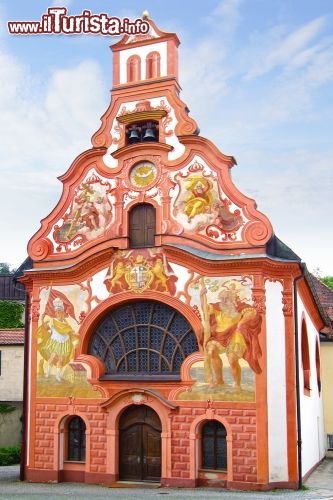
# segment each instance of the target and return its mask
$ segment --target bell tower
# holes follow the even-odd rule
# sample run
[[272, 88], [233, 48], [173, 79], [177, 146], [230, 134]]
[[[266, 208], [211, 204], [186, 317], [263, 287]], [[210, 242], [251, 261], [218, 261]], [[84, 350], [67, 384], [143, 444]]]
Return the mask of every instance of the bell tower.
[[155, 143], [167, 145], [169, 161], [178, 158], [184, 153], [184, 148], [178, 140], [178, 136], [197, 134], [198, 130], [196, 122], [188, 116], [188, 109], [185, 103], [181, 101], [179, 94], [181, 89], [178, 80], [178, 47], [180, 43], [176, 34], [161, 31], [145, 11], [142, 17], [149, 25], [149, 31], [145, 34], [126, 35], [118, 42], [110, 46], [113, 53], [113, 76], [112, 97], [110, 105], [102, 120], [102, 126], [92, 138], [93, 147], [107, 147], [108, 151], [104, 158], [105, 166], [116, 168], [118, 164], [114, 156], [119, 156], [117, 151], [137, 143]]
[[122, 87], [145, 85], [168, 79], [178, 80], [178, 53], [179, 39], [175, 33], [167, 33], [160, 30], [150, 18], [147, 10], [143, 14], [143, 19], [150, 24], [149, 32], [144, 35], [127, 35], [119, 42], [111, 46], [113, 54], [113, 91]]

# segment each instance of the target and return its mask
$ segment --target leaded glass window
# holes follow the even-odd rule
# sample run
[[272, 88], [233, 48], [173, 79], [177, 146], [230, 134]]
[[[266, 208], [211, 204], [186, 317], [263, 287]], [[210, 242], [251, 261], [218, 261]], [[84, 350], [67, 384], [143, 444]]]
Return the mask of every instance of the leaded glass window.
[[129, 302], [108, 313], [98, 326], [92, 336], [88, 353], [100, 358], [105, 363], [107, 376], [127, 376], [132, 375], [174, 377], [179, 378], [180, 369], [185, 358], [194, 352], [198, 351], [198, 345], [196, 337], [189, 322], [176, 310], [165, 304], [155, 301], [142, 300], [134, 302]]
[[86, 426], [84, 421], [80, 417], [76, 416], [71, 418], [68, 424], [68, 461], [85, 461], [86, 443]]
[[215, 420], [211, 420], [205, 424], [202, 430], [202, 468], [206, 469], [221, 470], [227, 470], [227, 444], [226, 439], [227, 433], [225, 427], [219, 422]]

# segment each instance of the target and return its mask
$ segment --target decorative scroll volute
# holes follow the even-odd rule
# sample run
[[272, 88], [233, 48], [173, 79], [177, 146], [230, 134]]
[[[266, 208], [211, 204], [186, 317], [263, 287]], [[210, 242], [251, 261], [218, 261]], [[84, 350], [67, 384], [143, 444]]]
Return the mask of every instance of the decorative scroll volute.
[[253, 303], [255, 307], [258, 312], [259, 313], [264, 315], [266, 312], [266, 300], [264, 283], [263, 276], [261, 275], [254, 275], [253, 278], [253, 284], [252, 295]]
[[293, 307], [292, 292], [290, 291], [283, 291], [282, 294], [282, 310], [284, 314], [284, 316], [292, 316], [293, 312]]

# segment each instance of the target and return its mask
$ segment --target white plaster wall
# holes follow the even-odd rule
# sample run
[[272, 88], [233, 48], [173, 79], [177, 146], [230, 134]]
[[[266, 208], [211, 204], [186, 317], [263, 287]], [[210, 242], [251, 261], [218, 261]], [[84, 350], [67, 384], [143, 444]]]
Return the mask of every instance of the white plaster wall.
[[23, 380], [24, 358], [24, 346], [15, 346], [7, 345], [0, 347], [1, 353], [1, 364], [0, 387], [0, 399], [3, 401], [23, 401]]
[[102, 301], [108, 298], [109, 297], [109, 293], [104, 283], [104, 281], [107, 275], [108, 271], [108, 269], [103, 269], [103, 270], [95, 274], [92, 278], [91, 283], [92, 296], [93, 298], [97, 298], [91, 301], [91, 308], [93, 309]]
[[285, 330], [284, 317], [282, 309], [282, 285], [277, 282], [271, 282], [267, 281], [265, 286], [266, 288], [266, 320], [267, 342], [267, 380], [268, 422], [268, 442], [269, 480], [273, 482], [288, 481], [288, 467], [287, 460], [288, 456], [287, 441], [286, 387], [285, 344]]
[[160, 56], [160, 76], [163, 77], [167, 76], [167, 42], [158, 42], [160, 43], [150, 44], [146, 46], [139, 47], [135, 47], [127, 49], [120, 51], [120, 84], [123, 84], [127, 82], [127, 59], [133, 55], [138, 55], [141, 59], [141, 78], [146, 80], [146, 58], [148, 54], [154, 51], [159, 52]]
[[[325, 442], [323, 411], [322, 397], [318, 390], [315, 358], [316, 346], [316, 342], [318, 338], [318, 333], [300, 297], [298, 295], [298, 314], [299, 350], [299, 361], [300, 395], [301, 417], [302, 458], [302, 474], [303, 476], [313, 468], [325, 455], [326, 441]], [[310, 362], [310, 373], [311, 371], [310, 386], [311, 390], [309, 396], [305, 395], [303, 389], [304, 385], [301, 348], [301, 337], [302, 317], [305, 317], [308, 339]]]

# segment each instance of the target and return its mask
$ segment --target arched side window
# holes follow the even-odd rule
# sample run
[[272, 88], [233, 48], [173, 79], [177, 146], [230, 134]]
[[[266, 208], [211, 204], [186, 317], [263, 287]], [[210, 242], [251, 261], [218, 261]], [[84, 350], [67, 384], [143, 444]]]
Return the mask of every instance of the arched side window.
[[152, 247], [155, 245], [156, 223], [156, 212], [154, 207], [150, 204], [142, 203], [134, 206], [129, 213], [129, 244], [130, 248], [135, 248]]
[[132, 55], [127, 61], [127, 80], [128, 82], [132, 82], [141, 80], [141, 58], [137, 55]]
[[319, 343], [317, 338], [316, 345], [316, 370], [317, 382], [318, 392], [320, 395], [321, 391], [321, 369], [320, 360]]
[[160, 76], [160, 54], [157, 52], [152, 52], [147, 55], [146, 60], [146, 77], [147, 79], [151, 78], [155, 78]]
[[202, 468], [212, 470], [227, 470], [227, 432], [224, 426], [219, 422], [215, 420], [210, 420], [203, 425], [202, 432]]
[[85, 423], [81, 417], [75, 416], [68, 421], [67, 426], [67, 461], [80, 461], [84, 462], [86, 454], [86, 427]]
[[310, 367], [310, 359], [309, 352], [308, 335], [305, 321], [304, 318], [302, 322], [301, 333], [301, 346], [302, 366], [303, 370], [304, 390], [304, 394], [310, 396], [310, 374], [311, 376]]

